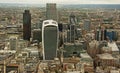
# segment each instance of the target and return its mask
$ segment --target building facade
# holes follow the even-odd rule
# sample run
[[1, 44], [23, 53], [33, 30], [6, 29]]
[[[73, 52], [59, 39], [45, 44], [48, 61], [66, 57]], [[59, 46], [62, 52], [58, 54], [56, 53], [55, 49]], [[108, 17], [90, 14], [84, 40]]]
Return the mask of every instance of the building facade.
[[87, 19], [85, 20], [84, 21], [84, 30], [89, 31], [90, 31], [91, 25], [91, 21]]
[[58, 31], [59, 33], [58, 27], [58, 23], [56, 21], [52, 20], [45, 20], [44, 22], [43, 20], [42, 33], [42, 40], [43, 54], [43, 60], [55, 60], [53, 59], [57, 56], [58, 42], [58, 37], [59, 37], [58, 33], [59, 35]]
[[47, 20], [51, 19], [57, 21], [58, 21], [58, 15], [56, 5], [55, 3], [47, 3], [46, 8], [46, 19], [49, 19]]
[[31, 36], [31, 15], [29, 11], [30, 10], [25, 10], [25, 12], [23, 14], [23, 39], [26, 40], [30, 40]]

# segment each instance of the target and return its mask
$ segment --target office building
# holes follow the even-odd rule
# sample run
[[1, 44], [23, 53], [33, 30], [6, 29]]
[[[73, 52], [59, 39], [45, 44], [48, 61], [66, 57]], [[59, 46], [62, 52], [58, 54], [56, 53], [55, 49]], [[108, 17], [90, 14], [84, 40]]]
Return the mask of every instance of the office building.
[[118, 37], [118, 34], [115, 30], [111, 29], [97, 29], [95, 38], [96, 38], [97, 41], [109, 40], [110, 41], [117, 41]]
[[11, 50], [17, 50], [18, 45], [18, 41], [17, 37], [13, 36], [12, 35], [9, 39], [10, 47]]
[[103, 32], [105, 32], [100, 30], [102, 29], [97, 29], [95, 36], [95, 39], [98, 41], [100, 41], [104, 40], [102, 36], [103, 35], [104, 37]]
[[70, 42], [73, 43], [75, 42], [75, 36], [76, 38], [75, 29], [75, 25], [70, 25], [70, 37], [69, 35], [70, 39]]
[[65, 57], [70, 57], [74, 55], [79, 57], [80, 53], [83, 49], [83, 44], [81, 43], [66, 43], [64, 44], [64, 48], [65, 52], [64, 50], [63, 55]]
[[111, 29], [107, 29], [106, 36], [110, 41], [117, 41], [118, 37], [118, 35], [116, 31]]
[[58, 15], [56, 5], [55, 3], [47, 3], [46, 8], [46, 19], [49, 19], [47, 20], [51, 19], [57, 21], [58, 21]]
[[70, 24], [75, 25], [77, 24], [77, 20], [74, 14], [72, 12], [70, 16], [69, 15]]
[[58, 26], [60, 32], [63, 32], [63, 24], [61, 23], [59, 23]]
[[59, 33], [58, 27], [58, 23], [56, 21], [52, 20], [45, 20], [44, 22], [43, 20], [42, 33], [42, 40], [43, 54], [43, 60], [55, 60], [53, 59], [57, 56], [58, 42], [58, 37], [59, 37], [58, 33], [59, 35], [58, 31]]
[[34, 42], [35, 40], [39, 42], [42, 42], [42, 30], [40, 29], [34, 29], [32, 33], [32, 38]]
[[30, 40], [31, 36], [31, 15], [29, 11], [30, 10], [25, 10], [25, 12], [23, 14], [23, 39], [26, 40]]
[[74, 43], [75, 42], [76, 34], [77, 34], [76, 27], [77, 21], [74, 14], [73, 13], [69, 16], [70, 22], [69, 20], [70, 24], [68, 26], [67, 37], [67, 41], [70, 43]]
[[17, 64], [10, 64], [6, 66], [6, 73], [19, 73], [20, 72], [19, 67], [19, 65]]
[[87, 19], [85, 20], [84, 21], [84, 30], [89, 31], [90, 31], [91, 25], [91, 21]]

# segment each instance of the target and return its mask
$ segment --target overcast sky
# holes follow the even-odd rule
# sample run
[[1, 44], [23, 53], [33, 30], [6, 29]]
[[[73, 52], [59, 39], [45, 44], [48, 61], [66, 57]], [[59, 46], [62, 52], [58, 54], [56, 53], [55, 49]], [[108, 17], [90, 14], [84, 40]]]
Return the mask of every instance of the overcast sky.
[[0, 0], [0, 3], [23, 3], [36, 4], [40, 4], [51, 3], [64, 4], [120, 4], [120, 0]]

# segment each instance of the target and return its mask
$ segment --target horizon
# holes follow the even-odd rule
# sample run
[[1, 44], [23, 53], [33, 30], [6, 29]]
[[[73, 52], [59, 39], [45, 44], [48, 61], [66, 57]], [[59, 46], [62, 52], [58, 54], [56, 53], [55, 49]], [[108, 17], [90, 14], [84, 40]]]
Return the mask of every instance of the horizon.
[[[55, 3], [58, 5], [120, 5], [120, 4], [86, 4], [88, 3], [84, 4], [61, 4], [63, 3], [59, 4], [61, 3]], [[33, 5], [31, 4], [35, 5], [39, 4], [42, 5], [46, 5], [47, 3], [46, 4], [40, 3], [11, 3], [7, 2], [9, 3], [4, 3], [0, 2], [0, 4], [24, 4]]]
[[[99, 8], [112, 9], [120, 9], [119, 6], [120, 8], [120, 4], [59, 4], [55, 3], [57, 4], [57, 8]], [[6, 7], [4, 8], [9, 7], [46, 7], [46, 4], [34, 4], [20, 3], [0, 3], [0, 7]]]
[[0, 0], [0, 3], [6, 3], [13, 4], [11, 3], [24, 4], [43, 4], [50, 3], [63, 4], [120, 4], [120, 0], [69, 0], [71, 1], [67, 0], [43, 0], [45, 1], [41, 0], [8, 0], [10, 1], [6, 0]]

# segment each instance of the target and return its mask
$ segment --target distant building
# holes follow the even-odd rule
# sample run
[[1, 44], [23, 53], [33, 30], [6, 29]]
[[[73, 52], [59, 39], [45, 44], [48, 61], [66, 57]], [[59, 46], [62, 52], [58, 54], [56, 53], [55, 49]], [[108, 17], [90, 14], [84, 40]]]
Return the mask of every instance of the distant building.
[[18, 45], [18, 41], [17, 37], [11, 37], [9, 38], [10, 48], [12, 50], [17, 50]]
[[87, 50], [88, 54], [93, 58], [99, 53], [99, 47], [98, 49], [99, 43], [99, 42], [94, 40], [89, 43], [89, 48]]
[[118, 39], [118, 34], [115, 30], [111, 29], [97, 29], [95, 38], [96, 38], [97, 41], [109, 40], [110, 41], [117, 41]]
[[63, 24], [61, 23], [58, 24], [59, 30], [61, 33], [63, 30]]
[[69, 30], [67, 32], [67, 42], [72, 43], [76, 42], [75, 41], [76, 34], [75, 33], [75, 25], [69, 25]]
[[117, 41], [118, 37], [118, 35], [116, 31], [111, 29], [108, 29], [106, 33], [106, 38], [107, 36], [109, 40], [112, 41]]
[[65, 43], [64, 46], [64, 54], [63, 52], [64, 57], [70, 57], [74, 55], [74, 56], [78, 56], [79, 58], [80, 54], [80, 53], [83, 49], [83, 44], [81, 43]]
[[15, 64], [10, 64], [6, 66], [6, 73], [19, 73], [19, 65]]
[[42, 30], [40, 29], [34, 29], [32, 32], [32, 37], [33, 41], [36, 40], [39, 42], [42, 42]]
[[44, 22], [43, 20], [42, 33], [42, 40], [43, 54], [43, 60], [54, 60], [54, 59], [57, 55], [58, 43], [58, 38], [59, 40], [58, 36], [59, 37], [58, 33], [59, 35], [58, 31], [59, 33], [58, 27], [58, 23], [56, 21], [52, 20], [45, 20]]
[[108, 46], [104, 46], [103, 48], [102, 46], [100, 53], [101, 51], [101, 55], [103, 53], [107, 53], [112, 54], [112, 48]]
[[49, 19], [47, 20], [51, 19], [57, 21], [58, 21], [58, 15], [56, 5], [56, 3], [47, 3], [46, 8], [46, 19]]
[[67, 32], [68, 36], [67, 36], [69, 44], [70, 43], [74, 43], [75, 41], [76, 36], [77, 32], [76, 26], [77, 22], [77, 20], [74, 14], [72, 12], [71, 15], [69, 17], [69, 22], [70, 24], [68, 26], [69, 31]]
[[119, 73], [120, 71], [118, 70], [110, 70], [110, 73]]
[[108, 47], [111, 47], [112, 55], [118, 55], [119, 53], [119, 49], [116, 43], [114, 42], [110, 42], [112, 43], [108, 42]]
[[77, 24], [77, 20], [74, 14], [72, 12], [70, 16], [69, 17], [70, 22], [69, 20], [70, 24], [75, 25]]
[[23, 14], [23, 39], [26, 40], [30, 40], [31, 36], [31, 15], [29, 11], [30, 10], [25, 10], [25, 12]]
[[84, 21], [84, 30], [89, 31], [90, 31], [91, 25], [91, 21], [87, 19], [85, 20]]
[[106, 30], [102, 30], [100, 27], [99, 30], [98, 28], [95, 35], [95, 39], [98, 41], [107, 40], [106, 34]]
[[[94, 72], [93, 61], [93, 60], [88, 53], [84, 52], [86, 53], [81, 53], [80, 55], [81, 57], [80, 61], [82, 65], [84, 68], [84, 73], [90, 73], [88, 72], [93, 73]], [[82, 70], [82, 69], [81, 68], [81, 70]]]
[[112, 55], [107, 53], [102, 53], [104, 54], [97, 54], [96, 58], [95, 62], [96, 60], [96, 65], [99, 66], [105, 67], [110, 66], [115, 66], [115, 59]]
[[82, 35], [82, 30], [79, 28], [76, 29], [77, 35], [76, 33], [77, 38], [80, 38]]

